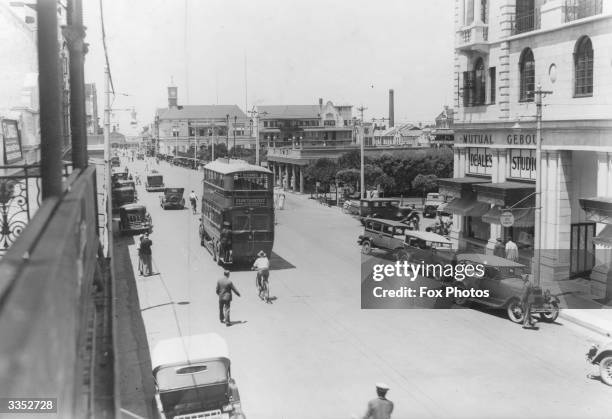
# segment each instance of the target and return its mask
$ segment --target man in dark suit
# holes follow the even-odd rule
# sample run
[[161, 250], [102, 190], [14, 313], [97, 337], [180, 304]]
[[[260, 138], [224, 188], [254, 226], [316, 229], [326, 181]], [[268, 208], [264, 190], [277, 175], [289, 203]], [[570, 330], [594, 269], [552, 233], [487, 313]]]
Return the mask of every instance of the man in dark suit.
[[216, 288], [216, 293], [219, 297], [219, 318], [221, 322], [226, 324], [226, 326], [231, 326], [230, 317], [230, 306], [232, 299], [232, 292], [239, 296], [241, 295], [235, 287], [233, 283], [229, 278], [230, 274], [230, 271], [226, 270], [224, 272], [224, 276], [218, 280]]

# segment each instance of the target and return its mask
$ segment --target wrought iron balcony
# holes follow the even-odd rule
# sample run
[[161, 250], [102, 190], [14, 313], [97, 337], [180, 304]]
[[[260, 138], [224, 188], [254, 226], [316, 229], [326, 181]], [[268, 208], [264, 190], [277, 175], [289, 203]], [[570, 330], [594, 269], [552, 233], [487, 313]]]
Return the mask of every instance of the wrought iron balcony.
[[597, 15], [602, 13], [603, 5], [603, 0], [566, 0], [564, 7], [565, 22], [569, 22], [580, 19], [588, 17]]
[[536, 8], [531, 11], [515, 15], [512, 20], [512, 35], [515, 35], [532, 31], [537, 30], [541, 28], [541, 14], [539, 8]]

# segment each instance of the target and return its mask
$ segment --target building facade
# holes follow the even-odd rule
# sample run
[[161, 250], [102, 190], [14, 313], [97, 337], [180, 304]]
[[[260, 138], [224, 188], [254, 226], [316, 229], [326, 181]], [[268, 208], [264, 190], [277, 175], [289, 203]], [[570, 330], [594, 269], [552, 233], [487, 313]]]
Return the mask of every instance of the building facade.
[[319, 105], [284, 105], [262, 106], [257, 107], [258, 122], [257, 124], [260, 143], [267, 147], [267, 160], [268, 166], [274, 173], [275, 184], [296, 191], [304, 192], [304, 167], [320, 158], [337, 159], [343, 154], [358, 147], [354, 133], [355, 129], [355, 121], [352, 116], [352, 106], [348, 105], [338, 106], [329, 101], [324, 104], [323, 99], [319, 99]]
[[[454, 179], [441, 180], [441, 192], [451, 200], [447, 207], [454, 213], [452, 239], [459, 248], [491, 252], [497, 239], [511, 239], [518, 244], [521, 261], [531, 265], [536, 238], [534, 213], [536, 176], [542, 181], [541, 266], [542, 280], [578, 277], [591, 278], [590, 291], [593, 295], [611, 294], [609, 247], [612, 243], [612, 111], [609, 99], [612, 95], [612, 2], [596, 0], [455, 0], [455, 29]], [[538, 85], [545, 92], [541, 122], [541, 161], [536, 161], [537, 115], [536, 102]], [[508, 209], [514, 215], [514, 223], [509, 227], [501, 227], [500, 213]]]
[[255, 138], [249, 135], [249, 126], [250, 120], [237, 105], [196, 105], [182, 106], [178, 105], [178, 90], [176, 86], [168, 86], [168, 108], [157, 109], [153, 129], [158, 154], [174, 155], [179, 152], [184, 153], [191, 149], [201, 149], [209, 146], [214, 142], [215, 144], [228, 142], [230, 150], [235, 145], [239, 147], [252, 148], [255, 142]]
[[444, 110], [435, 118], [435, 126], [432, 130], [431, 134], [433, 135], [432, 144], [433, 147], [452, 147], [454, 142], [454, 112], [452, 108], [448, 106], [444, 106]]
[[100, 129], [98, 109], [97, 98], [97, 91], [95, 83], [85, 83], [85, 104], [86, 112], [87, 134], [92, 135], [96, 135], [101, 134]]

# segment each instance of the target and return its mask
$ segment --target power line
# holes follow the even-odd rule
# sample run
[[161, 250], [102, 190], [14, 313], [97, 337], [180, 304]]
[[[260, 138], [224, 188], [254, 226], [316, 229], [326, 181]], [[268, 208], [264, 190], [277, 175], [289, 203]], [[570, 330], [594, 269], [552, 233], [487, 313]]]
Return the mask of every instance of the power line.
[[110, 81], [111, 91], [114, 96], [115, 94], [114, 84], [112, 78], [107, 48], [105, 32], [104, 18], [103, 7], [103, 0], [99, 0], [100, 15], [101, 21], [102, 40], [106, 64], [108, 71], [108, 76]]

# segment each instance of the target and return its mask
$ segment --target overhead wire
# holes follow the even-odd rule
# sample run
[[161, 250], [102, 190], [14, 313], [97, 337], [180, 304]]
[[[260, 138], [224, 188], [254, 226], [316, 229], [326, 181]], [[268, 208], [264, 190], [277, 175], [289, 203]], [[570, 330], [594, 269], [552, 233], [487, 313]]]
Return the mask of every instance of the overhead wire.
[[114, 84], [111, 71], [107, 45], [106, 41], [106, 37], [104, 19], [103, 4], [103, 0], [99, 0], [99, 4], [101, 24], [102, 40], [103, 47], [105, 58], [106, 66], [108, 73], [109, 80], [111, 88], [111, 92], [113, 95], [113, 101], [115, 94]]

